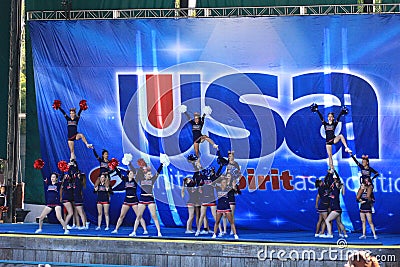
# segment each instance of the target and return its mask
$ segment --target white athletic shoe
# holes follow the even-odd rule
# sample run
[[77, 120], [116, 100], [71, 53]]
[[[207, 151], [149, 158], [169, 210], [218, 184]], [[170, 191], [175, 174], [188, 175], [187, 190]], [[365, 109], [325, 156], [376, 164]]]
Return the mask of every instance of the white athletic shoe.
[[344, 235], [343, 234], [339, 234], [340, 239], [341, 238], [344, 238]]
[[[220, 232], [218, 235], [218, 237], [223, 237], [223, 233]], [[214, 235], [215, 235], [215, 234], [214, 233]]]
[[351, 151], [347, 146], [345, 149], [345, 152], [350, 153], [352, 153], [352, 149]]
[[81, 226], [76, 229], [80, 230], [85, 230], [87, 228], [85, 226]]
[[103, 230], [108, 231], [109, 229], [109, 227], [107, 227]]
[[67, 231], [68, 230], [74, 229], [69, 225], [67, 225], [66, 229], [67, 227]]
[[358, 238], [360, 239], [366, 239], [366, 235], [363, 235]]
[[101, 227], [99, 226], [94, 229], [97, 231], [101, 230]]
[[220, 147], [216, 144], [214, 144], [213, 147], [218, 150], [218, 147]]
[[34, 232], [37, 234], [41, 233], [42, 231], [42, 229], [38, 229]]
[[192, 230], [191, 230], [187, 230], [186, 229], [185, 234], [192, 234], [196, 232]]
[[206, 234], [210, 233], [208, 232], [210, 231], [202, 230], [200, 233], [201, 235]]
[[320, 235], [319, 234], [315, 234], [314, 237], [320, 237]]
[[236, 235], [238, 234], [234, 235], [234, 239], [239, 239], [238, 235]]
[[112, 231], [111, 234], [117, 234], [118, 232], [118, 230], [116, 229]]
[[333, 238], [333, 235], [328, 235], [330, 234], [326, 235], [326, 238]]
[[71, 232], [69, 230], [65, 230], [64, 233], [65, 234], [67, 235]]
[[216, 234], [213, 234], [212, 238], [215, 239], [216, 239]]
[[159, 237], [162, 237], [161, 231], [160, 233], [159, 231], [157, 236]]
[[201, 231], [196, 231], [195, 236], [199, 236], [200, 232]]
[[143, 235], [148, 235], [148, 231], [145, 231], [144, 230]]
[[319, 234], [319, 238], [327, 238], [327, 235], [325, 234]]
[[344, 234], [344, 238], [348, 238], [348, 235], [346, 234]]
[[374, 235], [374, 238], [375, 240], [378, 239], [377, 235]]
[[128, 235], [131, 237], [136, 237], [136, 232], [133, 231], [133, 232]]
[[233, 231], [231, 229], [230, 234], [230, 235], [234, 235]]
[[86, 222], [86, 227], [89, 228], [90, 222]]

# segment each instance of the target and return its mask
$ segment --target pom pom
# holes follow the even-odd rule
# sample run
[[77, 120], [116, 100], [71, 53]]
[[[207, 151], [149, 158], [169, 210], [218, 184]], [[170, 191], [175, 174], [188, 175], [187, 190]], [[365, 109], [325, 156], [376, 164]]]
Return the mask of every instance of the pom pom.
[[137, 162], [138, 166], [142, 168], [147, 167], [147, 163], [145, 162], [143, 158], [141, 158], [137, 160]]
[[52, 108], [53, 106], [53, 109], [58, 110], [61, 106], [61, 101], [59, 100], [54, 100], [53, 104]]
[[205, 106], [204, 108], [204, 112], [206, 115], [210, 115], [212, 112], [212, 110], [210, 106]]
[[341, 110], [341, 113], [345, 115], [348, 114], [349, 111], [347, 107], [345, 106], [343, 106]]
[[43, 160], [41, 159], [37, 159], [34, 161], [34, 165], [33, 163], [34, 168], [39, 170], [43, 168], [45, 164]]
[[113, 158], [108, 162], [108, 166], [110, 170], [115, 170], [119, 164], [118, 160], [114, 158]]
[[185, 105], [180, 105], [179, 108], [179, 112], [181, 113], [185, 113], [187, 110], [187, 106]]
[[164, 165], [164, 166], [168, 166], [170, 163], [170, 161], [167, 155], [165, 154], [160, 154], [160, 163]]
[[68, 172], [69, 168], [69, 166], [67, 162], [65, 161], [59, 161], [57, 167], [58, 165], [58, 169], [63, 172]]
[[88, 109], [87, 102], [86, 100], [81, 100], [79, 103], [80, 109], [83, 110], [87, 110]]
[[125, 165], [129, 165], [129, 164], [132, 160], [133, 158], [132, 154], [128, 153], [126, 153], [122, 159], [122, 163]]
[[315, 103], [313, 103], [310, 107], [310, 108], [312, 112], [316, 112], [318, 109], [318, 105]]

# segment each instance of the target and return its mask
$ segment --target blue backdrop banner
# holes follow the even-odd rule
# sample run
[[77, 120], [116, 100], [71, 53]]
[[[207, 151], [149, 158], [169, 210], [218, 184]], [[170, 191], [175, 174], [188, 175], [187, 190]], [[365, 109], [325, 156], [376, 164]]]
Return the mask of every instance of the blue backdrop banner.
[[[315, 179], [324, 177], [328, 169], [325, 134], [318, 116], [310, 111], [310, 104], [317, 103], [325, 119], [331, 110], [338, 115], [342, 106], [347, 106], [350, 112], [341, 118], [335, 134], [342, 134], [359, 160], [362, 154], [368, 154], [371, 166], [381, 174], [374, 181], [376, 212], [373, 217], [378, 232], [398, 232], [400, 187], [399, 148], [400, 111], [399, 107], [400, 61], [400, 15], [346, 15], [342, 16], [306, 16], [255, 18], [203, 19], [157, 19], [66, 21], [33, 21], [29, 23], [32, 42], [42, 158], [47, 163], [43, 171], [44, 176], [57, 169], [57, 161], [70, 159], [67, 141], [67, 123], [61, 112], [52, 108], [53, 100], [60, 99], [66, 112], [85, 98], [89, 108], [82, 112], [78, 128], [99, 153], [103, 148], [119, 160], [121, 169], [128, 168], [121, 163], [124, 153], [131, 153], [135, 161], [142, 157], [156, 170], [162, 154], [166, 154], [170, 164], [165, 166], [155, 185], [155, 193], [159, 218], [164, 226], [183, 226], [187, 220], [186, 198], [181, 197], [182, 179], [193, 174], [193, 167], [185, 157], [193, 152], [191, 127], [186, 117], [179, 112], [180, 105], [187, 106], [188, 113], [213, 111], [205, 119], [203, 132], [218, 144], [222, 155], [233, 149], [242, 172], [240, 183], [242, 194], [237, 197], [236, 222], [238, 227], [265, 230], [313, 230], [317, 220]], [[341, 201], [343, 222], [349, 230], [360, 230], [361, 226], [356, 193], [359, 187], [359, 169], [339, 142], [333, 146], [333, 163], [345, 185], [346, 192]], [[85, 208], [90, 220], [97, 221], [96, 196], [93, 192], [93, 184], [98, 174], [99, 164], [93, 154], [81, 141], [75, 141], [75, 153], [81, 170], [87, 174], [87, 186], [85, 190]], [[112, 175], [112, 185], [115, 192], [111, 199], [111, 222], [116, 223], [124, 197], [120, 177]], [[216, 149], [206, 142], [200, 145], [202, 166], [216, 166]], [[134, 215], [129, 213], [124, 221], [131, 225]]]

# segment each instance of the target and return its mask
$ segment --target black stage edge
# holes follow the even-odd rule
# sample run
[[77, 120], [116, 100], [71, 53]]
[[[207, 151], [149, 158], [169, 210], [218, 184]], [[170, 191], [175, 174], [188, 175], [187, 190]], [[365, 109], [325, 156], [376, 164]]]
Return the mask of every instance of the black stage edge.
[[[128, 237], [131, 228], [122, 229], [116, 236], [104, 231], [86, 231], [71, 230], [70, 235], [63, 235], [61, 226], [45, 224], [43, 228], [44, 234], [33, 234], [37, 224], [25, 225], [10, 225], [0, 225], [0, 266], [37, 266], [48, 263], [52, 266], [174, 266], [276, 266], [306, 267], [315, 266], [343, 267], [347, 260], [347, 256], [352, 252], [362, 250], [368, 250], [385, 260], [380, 266], [399, 267], [400, 253], [399, 236], [385, 237], [396, 239], [395, 245], [385, 245], [370, 238], [360, 243], [358, 239], [358, 234], [354, 234], [344, 249], [341, 244], [337, 245], [337, 238], [329, 240], [316, 239], [310, 238], [311, 242], [304, 238], [311, 233], [298, 232], [290, 233], [294, 241], [288, 241], [288, 233], [277, 233], [271, 234], [272, 238], [282, 237], [282, 241], [258, 240], [241, 239], [235, 240], [229, 237], [215, 240], [208, 236], [193, 237], [182, 234], [183, 228], [163, 229], [166, 235], [161, 238], [153, 237], [156, 229], [149, 228], [150, 236]], [[19, 228], [29, 229], [30, 232], [20, 232]], [[267, 232], [258, 235], [269, 235]], [[16, 231], [9, 230], [12, 226]], [[297, 240], [292, 236], [298, 236]]]

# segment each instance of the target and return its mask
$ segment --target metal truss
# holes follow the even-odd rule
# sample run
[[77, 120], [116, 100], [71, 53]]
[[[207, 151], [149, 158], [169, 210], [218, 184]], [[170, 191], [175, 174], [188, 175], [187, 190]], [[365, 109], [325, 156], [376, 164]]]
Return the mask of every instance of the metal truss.
[[400, 4], [373, 4], [369, 5], [363, 4], [355, 4], [353, 5], [324, 5], [302, 6], [282, 6], [260, 7], [228, 7], [222, 8], [166, 9], [138, 9], [116, 10], [71, 10], [49, 11], [33, 11], [27, 12], [27, 20], [75, 20], [116, 19], [149, 18], [175, 18], [194, 17], [198, 18], [233, 17], [254, 17], [277, 16], [314, 15], [324, 15], [365, 14], [369, 13], [380, 14], [387, 14], [400, 13]]

